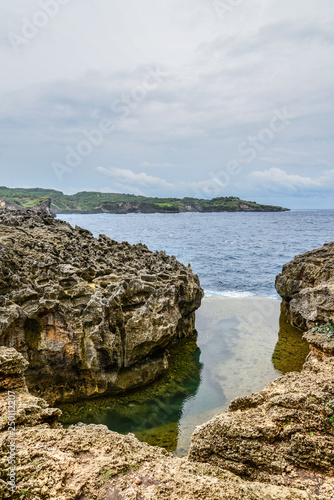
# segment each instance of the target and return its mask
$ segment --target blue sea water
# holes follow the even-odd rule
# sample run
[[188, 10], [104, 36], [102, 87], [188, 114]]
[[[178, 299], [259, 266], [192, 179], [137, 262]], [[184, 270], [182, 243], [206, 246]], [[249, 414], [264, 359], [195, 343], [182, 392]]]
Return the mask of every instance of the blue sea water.
[[275, 277], [281, 270], [283, 264], [291, 260], [296, 255], [321, 246], [325, 243], [334, 240], [334, 210], [294, 210], [290, 212], [268, 213], [192, 213], [170, 214], [97, 214], [91, 215], [73, 214], [59, 215], [58, 217], [71, 223], [88, 229], [96, 236], [102, 233], [117, 241], [127, 241], [134, 244], [140, 242], [146, 244], [150, 250], [164, 250], [186, 265], [190, 262], [193, 271], [197, 273], [207, 296], [248, 296], [277, 297], [274, 285]]

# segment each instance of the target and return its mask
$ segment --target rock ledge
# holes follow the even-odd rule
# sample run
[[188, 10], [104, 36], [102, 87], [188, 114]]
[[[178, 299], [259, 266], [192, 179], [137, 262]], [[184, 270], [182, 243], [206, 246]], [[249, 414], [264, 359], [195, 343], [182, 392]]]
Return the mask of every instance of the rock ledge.
[[171, 344], [194, 331], [194, 311], [199, 307], [203, 293], [197, 276], [192, 273], [190, 266], [186, 267], [162, 252], [154, 253], [141, 244], [118, 243], [103, 235], [96, 239], [90, 232], [79, 227], [73, 228], [67, 223], [53, 218], [45, 213], [0, 210], [0, 344], [17, 349], [30, 362], [26, 377], [29, 389], [51, 402], [70, 400], [120, 392], [147, 384], [159, 376], [168, 366], [166, 352]]

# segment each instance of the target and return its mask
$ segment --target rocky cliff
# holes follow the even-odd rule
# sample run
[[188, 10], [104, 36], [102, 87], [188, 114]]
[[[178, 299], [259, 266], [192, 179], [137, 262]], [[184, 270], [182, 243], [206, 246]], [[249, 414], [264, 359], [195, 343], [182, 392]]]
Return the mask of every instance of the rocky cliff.
[[1, 209], [14, 210], [21, 210], [22, 208], [17, 204], [11, 201], [3, 200], [5, 199], [0, 199], [0, 207]]
[[[311, 494], [330, 499], [334, 498], [334, 343], [331, 320], [334, 316], [334, 244], [330, 243], [322, 248], [297, 257], [291, 262], [283, 266], [283, 270], [276, 280], [276, 288], [283, 298], [282, 307], [290, 323], [304, 330], [304, 337], [309, 343], [311, 351], [301, 373], [293, 372], [277, 379], [260, 392], [234, 400], [227, 411], [199, 427], [193, 435], [189, 459], [208, 463], [230, 471], [248, 480], [302, 488]], [[317, 322], [324, 324], [316, 326]]]
[[127, 243], [118, 243], [103, 235], [96, 239], [90, 232], [55, 219], [44, 213], [1, 210], [0, 218], [0, 345], [16, 348], [30, 362], [26, 376], [28, 387], [37, 395], [43, 396], [50, 402], [90, 397], [105, 393], [113, 394], [149, 383], [161, 374], [168, 367], [167, 350], [171, 344], [194, 331], [194, 311], [199, 307], [203, 293], [198, 278], [192, 271], [164, 253], [153, 253], [141, 244], [133, 246]]
[[[46, 393], [51, 401], [54, 390], [58, 399], [85, 396], [108, 390], [118, 391], [137, 381], [136, 374], [141, 374], [140, 384], [150, 379], [148, 363], [164, 370], [166, 350], [170, 342], [193, 330], [193, 311], [203, 295], [196, 278], [190, 270], [164, 254], [152, 254], [145, 247], [116, 243], [103, 236], [96, 240], [91, 234], [45, 215], [0, 213], [1, 289], [1, 338], [5, 346], [0, 347], [0, 498], [60, 500], [158, 499], [281, 500], [332, 500], [334, 496], [334, 340], [312, 328], [317, 319], [332, 317], [331, 303], [323, 289], [331, 286], [331, 245], [297, 258], [296, 265], [288, 264], [277, 279], [278, 288], [285, 293], [284, 306], [292, 322], [312, 327], [305, 335], [311, 343], [312, 350], [301, 372], [283, 375], [260, 392], [234, 400], [227, 411], [199, 427], [194, 433], [188, 458], [178, 459], [166, 451], [140, 442], [132, 435], [122, 436], [102, 426], [80, 424], [64, 429], [57, 421], [60, 411], [28, 392], [24, 375], [26, 369], [28, 383], [38, 393]], [[10, 458], [13, 452], [13, 438], [8, 429], [8, 391], [15, 394], [15, 473], [16, 489], [12, 495], [9, 490]], [[308, 307], [314, 313], [308, 318], [304, 297]], [[22, 355], [13, 348], [14, 344], [21, 349]]]
[[[226, 500], [324, 500], [332, 497], [324, 495], [315, 495], [297, 488], [244, 481], [234, 474], [214, 465], [177, 458], [163, 449], [139, 442], [132, 433], [125, 436], [109, 431], [105, 425], [88, 425], [80, 424], [64, 429], [56, 420], [61, 410], [49, 408], [46, 402], [29, 394], [26, 389], [23, 374], [28, 362], [12, 348], [0, 347], [0, 497], [4, 499], [21, 500], [137, 500], [141, 499]], [[15, 393], [15, 433], [8, 432], [7, 408], [9, 388]], [[14, 490], [9, 482], [11, 476], [15, 486]], [[10, 385], [13, 376], [15, 383]]]
[[284, 265], [282, 272], [276, 279], [276, 288], [282, 299], [282, 306], [289, 322], [304, 331], [304, 337], [309, 344], [312, 351], [320, 358], [324, 358], [334, 356], [334, 300], [334, 243], [328, 243], [322, 247], [298, 256], [292, 261]]
[[3, 209], [14, 211], [20, 210], [21, 211], [25, 211], [29, 210], [37, 213], [42, 212], [52, 215], [51, 208], [51, 198], [45, 198], [47, 199], [39, 200], [39, 203], [31, 205], [28, 209], [21, 206], [11, 201], [0, 199], [0, 208]]
[[334, 320], [334, 243], [328, 243], [321, 248], [313, 250], [301, 255], [296, 256], [293, 260], [283, 266], [282, 273], [277, 276], [276, 281], [276, 287], [277, 291], [282, 297], [286, 315], [291, 324], [305, 330], [314, 326], [317, 321], [327, 321], [328, 315]]

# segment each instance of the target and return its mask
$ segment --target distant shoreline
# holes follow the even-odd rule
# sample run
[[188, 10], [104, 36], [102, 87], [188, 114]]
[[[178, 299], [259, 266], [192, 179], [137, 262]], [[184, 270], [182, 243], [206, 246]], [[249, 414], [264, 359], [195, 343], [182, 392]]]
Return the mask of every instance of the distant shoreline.
[[131, 194], [91, 192], [84, 191], [71, 195], [66, 195], [60, 191], [50, 189], [36, 188], [31, 189], [21, 188], [8, 188], [0, 185], [0, 203], [4, 208], [17, 209], [41, 209], [57, 214], [91, 214], [108, 213], [117, 214], [140, 213], [173, 213], [194, 212], [213, 213], [226, 212], [284, 212], [290, 209], [279, 206], [260, 204], [254, 201], [248, 201], [232, 196], [218, 197], [210, 199], [203, 199], [190, 197], [178, 198], [172, 197], [164, 198], [139, 196]]
[[174, 215], [176, 214], [195, 213], [204, 214], [213, 213], [217, 214], [218, 213], [278, 213], [290, 211], [290, 209], [280, 210], [281, 211], [275, 210], [230, 210], [208, 211], [172, 211], [155, 211], [146, 212], [142, 211], [112, 212], [99, 211], [101, 212], [93, 211], [70, 211], [54, 212], [55, 215], [101, 215], [105, 214], [116, 215], [123, 215], [136, 214], [140, 215], [160, 214], [170, 214]]

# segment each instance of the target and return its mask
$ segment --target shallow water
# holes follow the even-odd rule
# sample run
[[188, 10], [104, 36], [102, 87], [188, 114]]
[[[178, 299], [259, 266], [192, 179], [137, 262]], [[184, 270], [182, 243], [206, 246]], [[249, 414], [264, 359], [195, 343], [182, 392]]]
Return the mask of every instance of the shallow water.
[[289, 371], [300, 370], [308, 353], [308, 345], [302, 340], [300, 332], [288, 325], [280, 314], [280, 301], [256, 297], [240, 298], [210, 297], [203, 300], [202, 305], [196, 314], [197, 339], [186, 339], [179, 345], [170, 350], [170, 368], [166, 376], [151, 386], [123, 397], [103, 398], [63, 406], [62, 422], [66, 425], [77, 422], [105, 424], [112, 430], [122, 433], [132, 432], [141, 440], [154, 445], [163, 446], [181, 456], [188, 452], [190, 441], [190, 437], [196, 427], [227, 408], [232, 399], [261, 390], [268, 382]]

